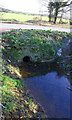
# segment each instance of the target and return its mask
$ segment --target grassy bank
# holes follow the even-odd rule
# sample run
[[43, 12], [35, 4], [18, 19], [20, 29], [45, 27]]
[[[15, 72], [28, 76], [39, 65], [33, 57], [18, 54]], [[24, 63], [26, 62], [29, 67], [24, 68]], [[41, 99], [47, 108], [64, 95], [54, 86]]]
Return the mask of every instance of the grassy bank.
[[[3, 85], [1, 91], [2, 89], [2, 101], [1, 105], [2, 109], [2, 114], [1, 118], [5, 120], [5, 119], [9, 120], [7, 119], [18, 119], [22, 120], [20, 119], [31, 118], [39, 118], [38, 114], [38, 110], [40, 113], [39, 106], [27, 92], [23, 85], [22, 84], [20, 80], [13, 78], [7, 74], [7, 75], [2, 74], [4, 75], [2, 75]], [[44, 112], [41, 116], [41, 117], [44, 116]]]
[[44, 114], [42, 110], [39, 106], [33, 99], [26, 90], [25, 86], [23, 85], [22, 84], [22, 76], [20, 75], [18, 65], [20, 61], [22, 61], [24, 56], [30, 56], [32, 61], [36, 62], [47, 61], [58, 57], [57, 54], [58, 49], [62, 47], [65, 43], [65, 42], [71, 38], [72, 34], [72, 33], [60, 32], [50, 30], [46, 31], [38, 30], [11, 30], [10, 32], [4, 33], [3, 32], [2, 37], [1, 46], [3, 54], [2, 59], [2, 66], [3, 64], [2, 73], [4, 73], [0, 76], [2, 76], [3, 84], [1, 89], [2, 91], [2, 101], [1, 105], [3, 109], [3, 113], [2, 118], [5, 119], [11, 119], [18, 118], [16, 119], [33, 118], [39, 118], [39, 114], [43, 119], [44, 115]]
[[59, 17], [57, 20], [57, 24], [55, 25], [51, 22], [52, 23], [47, 22], [49, 21], [49, 18], [46, 16], [32, 15], [25, 14], [19, 13], [12, 13], [0, 12], [0, 16], [1, 16], [0, 22], [9, 23], [19, 23], [26, 24], [39, 25], [49, 26], [58, 27], [66, 28], [70, 28], [69, 21], [70, 20], [62, 19], [62, 23], [59, 23], [59, 19], [60, 21]]
[[40, 61], [49, 60], [55, 58], [57, 55], [57, 50], [62, 46], [64, 42], [70, 38], [71, 34], [72, 33], [59, 32], [50, 30], [46, 31], [38, 30], [39, 31], [33, 30], [21, 30], [15, 31], [17, 30], [12, 30], [11, 32], [5, 33], [2, 35], [3, 39], [3, 53], [4, 55], [8, 54], [8, 56], [6, 56], [6, 59], [10, 61], [11, 64], [14, 64], [14, 62], [17, 62], [22, 60], [24, 56], [31, 56], [32, 61]]
[[2, 65], [3, 65], [2, 74], [0, 74], [2, 80], [2, 84], [1, 91], [2, 91], [1, 96], [2, 94], [1, 104], [2, 112], [1, 119], [4, 120], [13, 119], [11, 120], [16, 119], [22, 120], [24, 119], [35, 118], [39, 119], [39, 114], [41, 117], [42, 118], [46, 118], [46, 116], [43, 110], [40, 106], [33, 98], [26, 89], [24, 83], [22, 84], [21, 74], [20, 76], [19, 72], [19, 68], [10, 64], [6, 59], [6, 62], [3, 58]]

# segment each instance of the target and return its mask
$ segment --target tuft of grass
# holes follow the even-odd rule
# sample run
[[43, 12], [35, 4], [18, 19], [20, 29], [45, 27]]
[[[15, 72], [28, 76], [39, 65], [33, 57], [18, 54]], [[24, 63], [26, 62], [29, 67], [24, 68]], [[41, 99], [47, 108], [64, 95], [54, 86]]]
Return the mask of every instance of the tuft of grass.
[[19, 93], [18, 88], [21, 89], [23, 88], [23, 86], [20, 81], [10, 77], [11, 76], [3, 75], [2, 76], [2, 82], [3, 80], [1, 91], [2, 89], [2, 99], [3, 111], [4, 115], [12, 114], [11, 113], [12, 111], [12, 113], [17, 109], [18, 105], [18, 102], [17, 104]]

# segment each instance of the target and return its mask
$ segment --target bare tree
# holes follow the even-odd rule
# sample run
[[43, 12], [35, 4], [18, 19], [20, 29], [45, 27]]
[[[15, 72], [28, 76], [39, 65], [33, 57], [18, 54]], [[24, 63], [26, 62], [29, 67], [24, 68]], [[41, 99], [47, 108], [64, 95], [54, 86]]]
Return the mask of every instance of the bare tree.
[[54, 5], [53, 6], [54, 3], [53, 2], [49, 2], [48, 5], [49, 18], [49, 21], [50, 23], [53, 15]]
[[65, 6], [70, 6], [71, 5], [71, 1], [69, 4], [68, 1], [64, 2], [54, 2], [55, 13], [54, 14], [54, 24], [56, 24], [56, 22], [58, 15], [60, 11], [61, 8], [63, 13], [63, 8], [67, 7]]
[[[68, 11], [70, 10], [69, 7], [72, 3], [71, 0], [67, 0], [66, 2], [63, 0], [64, 1], [58, 0], [44, 0], [42, 5], [46, 7], [47, 7], [48, 12], [49, 16], [48, 14], [49, 20], [50, 23], [53, 16], [54, 16], [54, 24], [56, 24], [57, 18], [60, 12], [62, 12], [61, 15], [61, 19], [62, 21], [62, 17], [65, 12], [64, 8], [67, 7], [69, 8], [65, 10]], [[54, 15], [53, 14], [54, 12]]]

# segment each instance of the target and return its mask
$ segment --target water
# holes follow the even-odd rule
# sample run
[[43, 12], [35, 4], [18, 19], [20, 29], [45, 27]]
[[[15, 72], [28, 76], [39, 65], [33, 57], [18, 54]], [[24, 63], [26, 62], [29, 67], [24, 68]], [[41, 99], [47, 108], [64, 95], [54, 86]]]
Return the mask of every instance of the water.
[[32, 63], [28, 64], [24, 63], [26, 64], [22, 64], [22, 68], [20, 69], [23, 75], [24, 72], [24, 76], [26, 73], [25, 80], [26, 86], [29, 91], [37, 101], [38, 102], [42, 105], [49, 119], [50, 118], [70, 118], [71, 116], [71, 101], [70, 103], [72, 91], [66, 88], [70, 88], [70, 83], [69, 79], [65, 76], [64, 72], [62, 71], [56, 63]]

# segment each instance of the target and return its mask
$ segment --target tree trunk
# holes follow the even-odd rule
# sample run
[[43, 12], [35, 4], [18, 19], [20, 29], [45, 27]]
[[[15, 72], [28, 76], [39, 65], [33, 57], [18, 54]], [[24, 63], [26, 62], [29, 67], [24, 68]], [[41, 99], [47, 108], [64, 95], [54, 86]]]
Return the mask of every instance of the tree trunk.
[[49, 22], [51, 22], [51, 14], [49, 14]]
[[48, 15], [49, 19], [49, 22], [51, 22], [53, 9], [52, 2], [50, 2], [49, 5], [49, 17]]
[[56, 24], [56, 22], [58, 14], [58, 9], [56, 7], [55, 13], [54, 24]]

